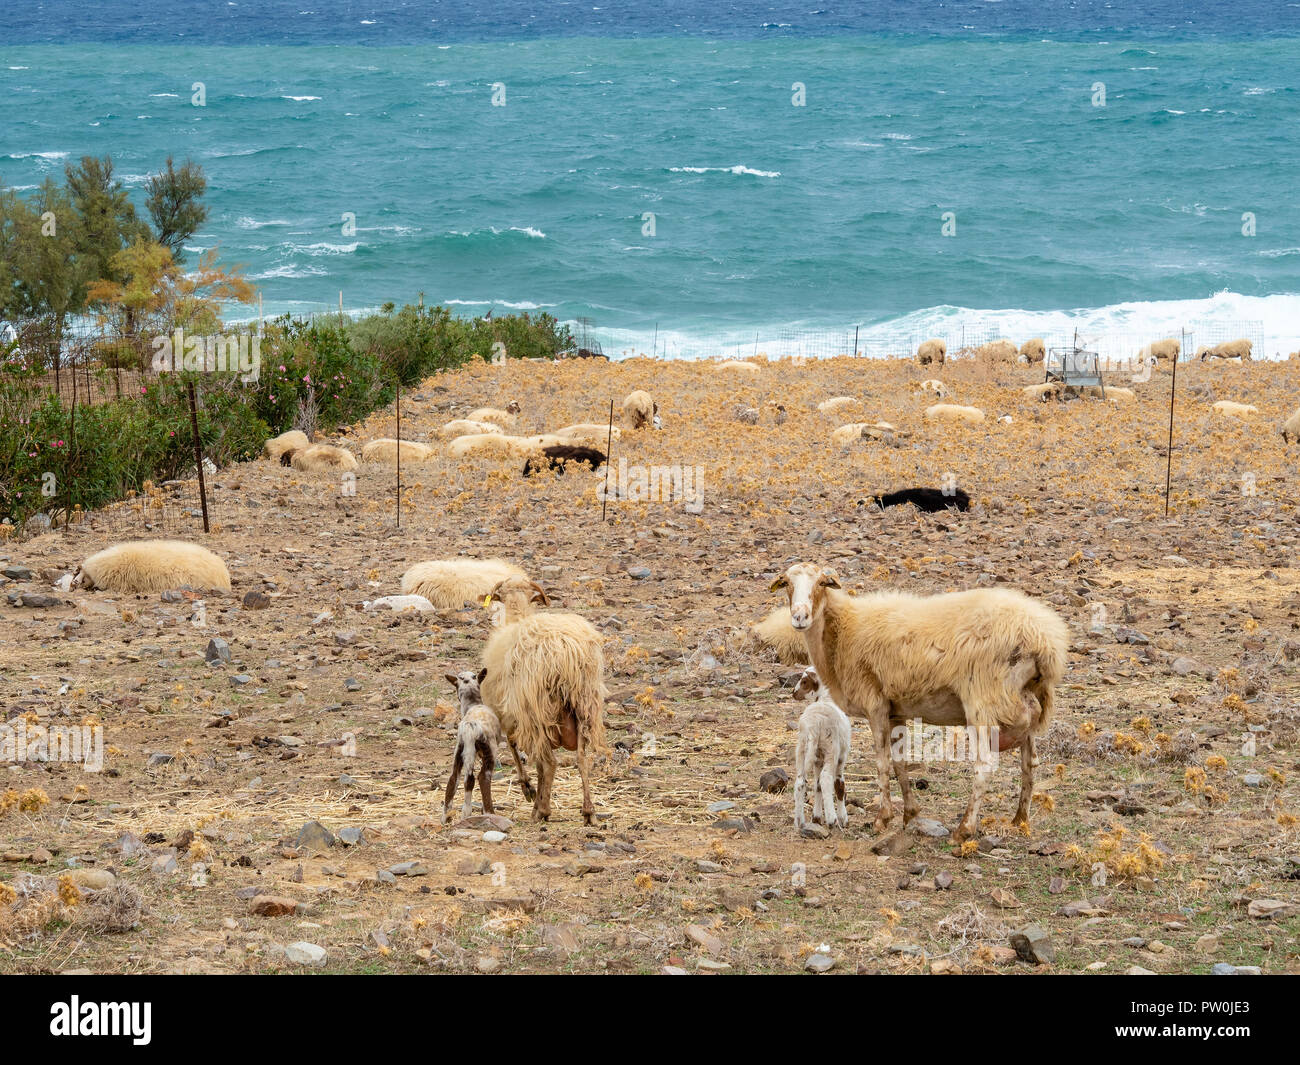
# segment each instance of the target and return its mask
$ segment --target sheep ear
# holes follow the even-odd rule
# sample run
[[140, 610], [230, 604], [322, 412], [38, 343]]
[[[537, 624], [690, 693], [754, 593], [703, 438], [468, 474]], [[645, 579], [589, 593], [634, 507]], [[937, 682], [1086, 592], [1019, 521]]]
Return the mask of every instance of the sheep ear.
[[481, 685], [487, 674], [487, 667], [482, 667], [479, 672], [477, 679]]
[[770, 586], [769, 591], [774, 592], [779, 590], [788, 586], [788, 581], [785, 575], [782, 575], [775, 580]]
[[825, 587], [839, 589], [840, 585], [838, 581], [838, 576], [833, 569], [823, 570], [822, 583]]
[[449, 673], [444, 675], [446, 680], [451, 683], [453, 687], [458, 687], [458, 680], [457, 676]]
[[533, 595], [530, 598], [530, 602], [536, 602], [543, 606], [549, 606], [550, 602], [544, 590], [535, 582], [529, 582], [534, 591]]

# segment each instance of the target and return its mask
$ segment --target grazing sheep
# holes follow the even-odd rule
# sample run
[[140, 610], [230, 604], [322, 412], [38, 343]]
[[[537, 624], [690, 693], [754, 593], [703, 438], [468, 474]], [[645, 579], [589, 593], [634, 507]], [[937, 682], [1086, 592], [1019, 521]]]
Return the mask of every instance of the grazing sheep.
[[834, 702], [827, 687], [821, 683], [814, 667], [808, 666], [794, 691], [795, 699], [801, 699], [812, 693], [814, 697], [800, 715], [795, 757], [794, 824], [796, 832], [802, 834], [805, 824], [805, 804], [806, 782], [811, 777], [813, 784], [813, 821], [828, 826], [837, 825], [842, 830], [847, 827], [846, 793], [844, 775], [851, 748], [851, 725], [848, 717]]
[[941, 399], [947, 398], [950, 394], [943, 382], [937, 379], [927, 379], [920, 383], [919, 388], [921, 392], [933, 394], [936, 398]]
[[1014, 363], [1019, 353], [1017, 348], [1010, 340], [1000, 339], [981, 345], [975, 352], [976, 359], [982, 362], [991, 363]]
[[1166, 338], [1146, 345], [1138, 352], [1139, 359], [1145, 360], [1151, 358], [1168, 361], [1177, 359], [1182, 349], [1181, 340], [1177, 338]]
[[1300, 440], [1300, 409], [1297, 409], [1283, 424], [1281, 428], [1281, 433], [1285, 444], [1290, 444], [1293, 440]]
[[1048, 728], [1054, 708], [1054, 688], [1063, 679], [1067, 661], [1069, 628], [1053, 610], [1015, 590], [986, 588], [921, 598], [893, 591], [852, 598], [841, 590], [834, 571], [812, 564], [795, 564], [773, 583], [772, 590], [786, 589], [793, 627], [803, 632], [811, 662], [837, 704], [851, 716], [868, 718], [873, 734], [881, 793], [875, 828], [881, 832], [894, 814], [889, 787], [891, 769], [899, 780], [906, 824], [918, 812], [907, 777], [906, 760], [891, 739], [891, 727], [915, 720], [935, 725], [976, 727], [976, 773], [969, 804], [953, 836], [959, 842], [975, 832], [980, 801], [996, 765], [995, 752], [1021, 748], [1021, 794], [1013, 824], [1027, 824], [1033, 786], [1034, 740]]
[[555, 470], [559, 474], [563, 474], [567, 464], [586, 464], [595, 472], [606, 460], [606, 453], [595, 448], [577, 445], [564, 444], [544, 447], [540, 455], [531, 456], [526, 460], [522, 475], [527, 476], [547, 468]]
[[478, 603], [501, 581], [511, 578], [526, 579], [521, 568], [497, 558], [483, 560], [462, 558], [451, 560], [435, 560], [416, 563], [404, 573], [401, 582], [401, 592], [405, 595], [421, 595], [439, 609], [458, 609], [471, 602]]
[[118, 544], [100, 551], [85, 559], [73, 581], [73, 586], [87, 589], [139, 594], [172, 590], [185, 586], [196, 589], [216, 589], [227, 593], [231, 588], [230, 575], [223, 560], [208, 549], [192, 543], [170, 540], [145, 540]]
[[465, 420], [494, 423], [506, 428], [513, 428], [517, 421], [517, 415], [523, 410], [517, 401], [511, 401], [504, 410], [489, 407], [477, 408], [465, 416]]
[[985, 417], [983, 410], [974, 407], [949, 404], [936, 404], [927, 408], [924, 413], [925, 419], [931, 421], [956, 421], [974, 424], [984, 423]]
[[1044, 362], [1046, 353], [1045, 344], [1043, 338], [1033, 338], [1024, 342], [1019, 349], [1019, 356], [1025, 358], [1026, 362], [1032, 365]]
[[818, 403], [817, 410], [824, 414], [834, 414], [846, 407], [860, 405], [860, 401], [856, 397], [848, 396], [836, 396]]
[[[399, 451], [399, 441], [387, 437], [368, 442], [362, 449], [362, 461], [396, 463]], [[425, 462], [437, 456], [435, 449], [426, 444], [413, 441], [401, 440], [400, 445], [400, 452], [402, 464]]]
[[1211, 348], [1199, 348], [1198, 355], [1202, 362], [1207, 357], [1222, 359], [1240, 358], [1243, 363], [1251, 361], [1253, 344], [1251, 340], [1244, 338], [1221, 343]]
[[281, 456], [281, 465], [289, 465], [301, 472], [350, 471], [358, 469], [359, 465], [354, 455], [346, 449], [324, 444], [314, 444], [304, 448], [284, 452]]
[[450, 440], [469, 435], [501, 434], [505, 431], [499, 426], [491, 422], [477, 421], [472, 421], [465, 419], [458, 419], [450, 422], [439, 429], [437, 434], [440, 439]]
[[759, 373], [760, 367], [755, 363], [743, 360], [730, 360], [716, 364], [715, 368], [718, 370], [733, 370], [748, 373]]
[[783, 606], [772, 611], [761, 621], [750, 626], [750, 640], [754, 645], [773, 651], [780, 662], [787, 665], [804, 665], [808, 663], [806, 642], [801, 633], [792, 628], [789, 608]]
[[291, 430], [265, 441], [262, 456], [276, 461], [286, 452], [310, 447], [310, 441], [306, 434], [299, 430]]
[[579, 442], [593, 445], [600, 444], [606, 444], [609, 439], [616, 441], [621, 439], [621, 429], [615, 425], [611, 428], [608, 424], [590, 423], [579, 423], [556, 430], [553, 435], [567, 442]]
[[623, 416], [629, 428], [634, 429], [640, 429], [651, 425], [659, 409], [650, 394], [642, 390], [635, 390], [626, 396], [622, 404]]
[[419, 613], [430, 612], [435, 609], [432, 603], [424, 597], [419, 595], [399, 595], [382, 597], [375, 600], [363, 602], [362, 609], [367, 612], [386, 610], [397, 612], [414, 611]]
[[583, 792], [582, 812], [584, 823], [592, 825], [595, 813], [590, 791], [591, 755], [605, 748], [604, 703], [607, 695], [603, 675], [604, 663], [601, 637], [590, 623], [578, 615], [563, 613], [535, 614], [535, 605], [550, 606], [544, 590], [525, 578], [510, 578], [495, 586], [488, 599], [499, 599], [505, 610], [504, 622], [490, 637], [482, 655], [487, 674], [483, 684], [483, 699], [497, 710], [508, 737], [538, 762], [537, 796], [533, 810], [534, 819], [549, 820], [551, 791], [556, 764], [554, 750], [561, 747], [575, 751]]
[[946, 342], [941, 339], [930, 339], [921, 343], [917, 350], [917, 360], [920, 365], [928, 365], [933, 364], [944, 365], [946, 357]]
[[1213, 403], [1212, 409], [1217, 413], [1226, 417], [1247, 418], [1253, 417], [1259, 413], [1258, 408], [1252, 405], [1243, 404], [1225, 400]]
[[441, 820], [443, 824], [447, 822], [460, 774], [465, 771], [465, 794], [461, 817], [469, 817], [472, 810], [472, 793], [475, 777], [475, 763], [479, 764], [478, 778], [484, 813], [494, 813], [491, 795], [491, 778], [497, 764], [500, 749], [507, 741], [497, 715], [482, 701], [480, 687], [487, 670], [480, 670], [477, 674], [470, 670], [444, 675], [457, 691], [460, 719], [457, 729], [452, 768], [446, 788]]
[[1028, 386], [1021, 389], [1023, 395], [1027, 398], [1041, 402], [1047, 402], [1053, 399], [1060, 400], [1064, 393], [1065, 387], [1061, 381], [1051, 381], [1046, 383]]
[[[940, 489], [917, 487], [880, 495], [873, 496], [871, 501], [882, 509], [894, 506], [909, 504], [926, 513], [936, 513], [951, 509], [966, 511], [970, 508], [970, 496], [963, 489], [954, 489], [950, 492]], [[860, 506], [866, 501], [859, 501]]]

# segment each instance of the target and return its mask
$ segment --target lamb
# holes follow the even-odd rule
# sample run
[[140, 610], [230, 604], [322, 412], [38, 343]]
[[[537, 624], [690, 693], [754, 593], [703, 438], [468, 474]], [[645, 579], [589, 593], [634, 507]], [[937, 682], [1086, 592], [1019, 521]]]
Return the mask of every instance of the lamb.
[[354, 455], [346, 449], [324, 444], [314, 444], [304, 448], [285, 451], [281, 456], [281, 465], [289, 465], [301, 472], [319, 472], [340, 470], [351, 471], [357, 470], [359, 465]]
[[399, 595], [381, 597], [371, 601], [364, 601], [361, 608], [366, 612], [372, 612], [380, 610], [389, 610], [395, 612], [414, 611], [418, 613], [430, 612], [435, 609], [432, 603], [424, 597], [419, 595]]
[[1202, 348], [1198, 353], [1202, 362], [1207, 356], [1220, 359], [1240, 358], [1243, 363], [1251, 361], [1253, 344], [1251, 340], [1244, 338], [1221, 343], [1211, 348]]
[[1146, 345], [1139, 350], [1138, 357], [1144, 361], [1150, 358], [1154, 358], [1158, 360], [1176, 360], [1182, 351], [1181, 339], [1177, 338], [1166, 338]]
[[477, 408], [466, 415], [465, 420], [494, 423], [506, 428], [511, 428], [515, 426], [518, 414], [523, 410], [517, 401], [511, 401], [504, 410], [490, 407]]
[[941, 339], [930, 339], [921, 343], [917, 350], [917, 360], [920, 365], [928, 365], [933, 364], [944, 365], [946, 357], [946, 342]]
[[533, 819], [549, 820], [551, 791], [556, 764], [555, 748], [574, 749], [582, 784], [584, 824], [592, 825], [595, 812], [590, 790], [591, 754], [605, 748], [604, 702], [607, 695], [603, 675], [604, 664], [601, 638], [592, 625], [579, 615], [563, 613], [535, 614], [535, 605], [550, 606], [544, 590], [525, 578], [511, 578], [496, 585], [486, 602], [499, 598], [504, 608], [503, 624], [489, 637], [482, 660], [487, 672], [483, 685], [484, 701], [496, 708], [508, 737], [538, 762], [537, 796], [533, 808]]
[[784, 606], [775, 609], [760, 622], [750, 625], [750, 639], [753, 644], [770, 649], [781, 663], [788, 665], [803, 665], [808, 663], [807, 646], [802, 634], [792, 628], [789, 608]]
[[531, 456], [526, 460], [522, 475], [527, 476], [547, 468], [554, 469], [559, 474], [563, 474], [567, 464], [586, 464], [594, 471], [607, 461], [605, 452], [592, 447], [564, 444], [545, 447], [539, 456]]
[[814, 697], [800, 715], [795, 757], [794, 824], [796, 832], [802, 834], [805, 824], [805, 796], [807, 779], [811, 777], [813, 784], [813, 822], [837, 826], [842, 830], [847, 827], [846, 793], [844, 774], [851, 748], [851, 725], [847, 716], [834, 702], [828, 689], [821, 682], [814, 667], [808, 666], [794, 691], [795, 699], [801, 699], [812, 693]]
[[950, 492], [946, 490], [921, 487], [916, 487], [872, 497], [872, 502], [883, 509], [894, 506], [909, 504], [924, 512], [935, 513], [954, 508], [960, 511], [968, 511], [970, 503], [970, 496], [963, 489], [954, 489]]
[[1300, 409], [1297, 409], [1283, 424], [1281, 428], [1281, 433], [1285, 444], [1290, 444], [1293, 440], [1300, 440]]
[[958, 421], [973, 424], [978, 424], [984, 422], [985, 416], [983, 411], [974, 407], [949, 404], [936, 404], [927, 408], [924, 413], [925, 419], [929, 421]]
[[475, 779], [476, 760], [480, 766], [478, 777], [484, 813], [494, 813], [491, 795], [491, 778], [497, 764], [500, 750], [506, 741], [498, 716], [482, 701], [480, 687], [487, 670], [481, 670], [476, 674], [468, 669], [457, 674], [448, 673], [444, 676], [456, 689], [459, 703], [460, 721], [457, 729], [452, 768], [445, 791], [441, 822], [447, 822], [460, 774], [465, 770], [465, 794], [461, 817], [469, 817], [472, 810], [472, 791]]
[[641, 390], [635, 390], [625, 397], [622, 407], [624, 419], [631, 429], [640, 429], [651, 425], [658, 411], [658, 407], [648, 392]]
[[1000, 339], [981, 345], [975, 352], [976, 359], [982, 362], [1011, 363], [1015, 362], [1019, 353], [1017, 348], [1010, 340]]
[[265, 441], [263, 449], [263, 457], [278, 461], [286, 451], [304, 449], [310, 446], [310, 440], [305, 433], [299, 430], [291, 430]]
[[834, 414], [846, 407], [860, 405], [860, 401], [856, 397], [848, 396], [836, 396], [818, 403], [817, 410], [825, 414]]
[[504, 430], [499, 426], [491, 422], [479, 421], [473, 421], [466, 419], [456, 419], [446, 424], [438, 430], [439, 439], [450, 440], [467, 435], [502, 434]]
[[424, 443], [404, 440], [400, 441], [389, 438], [382, 438], [367, 443], [362, 450], [362, 461], [396, 463], [399, 449], [402, 463], [417, 463], [429, 461], [437, 455], [435, 449]]
[[1065, 387], [1061, 381], [1052, 381], [1041, 384], [1028, 386], [1021, 389], [1023, 395], [1028, 398], [1042, 402], [1047, 402], [1052, 399], [1059, 400], [1063, 397]]
[[416, 563], [402, 575], [401, 592], [405, 595], [420, 595], [439, 609], [458, 609], [471, 602], [476, 603], [483, 599], [498, 583], [509, 578], [526, 579], [524, 573], [519, 567], [497, 558], [483, 560], [462, 558], [451, 560], [433, 560]]
[[921, 392], [932, 393], [936, 398], [941, 399], [947, 398], [950, 393], [942, 381], [935, 379], [927, 379], [920, 383], [919, 388]]
[[1033, 338], [1024, 342], [1019, 349], [1019, 355], [1032, 365], [1044, 362], [1046, 353], [1045, 344], [1043, 338]]
[[872, 728], [881, 793], [875, 828], [881, 832], [894, 815], [889, 786], [891, 768], [899, 780], [906, 825], [917, 812], [898, 744], [891, 744], [891, 728], [912, 719], [935, 725], [974, 727], [978, 742], [975, 778], [969, 803], [953, 837], [959, 842], [976, 830], [979, 805], [995, 767], [995, 752], [1021, 748], [1021, 794], [1013, 823], [1027, 825], [1035, 763], [1035, 738], [1047, 731], [1054, 709], [1054, 688], [1065, 676], [1069, 633], [1065, 622], [1051, 609], [1015, 590], [983, 588], [922, 598], [894, 591], [854, 598], [842, 592], [834, 571], [802, 562], [791, 567], [773, 583], [772, 590], [785, 589], [793, 626], [805, 635], [810, 661], [835, 700], [850, 716], [867, 718]]
[[1217, 413], [1225, 417], [1248, 418], [1253, 417], [1259, 413], [1258, 408], [1252, 405], [1243, 404], [1225, 400], [1214, 403], [1212, 409]]
[[87, 589], [139, 594], [166, 591], [184, 587], [230, 591], [231, 579], [224, 561], [213, 552], [196, 544], [171, 540], [145, 540], [118, 544], [97, 552], [84, 560], [73, 580], [73, 586]]

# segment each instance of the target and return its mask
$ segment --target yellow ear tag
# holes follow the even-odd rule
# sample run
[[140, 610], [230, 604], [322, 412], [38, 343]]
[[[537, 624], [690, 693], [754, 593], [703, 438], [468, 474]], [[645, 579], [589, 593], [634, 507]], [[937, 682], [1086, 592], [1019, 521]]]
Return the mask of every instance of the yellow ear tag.
[[780, 589], [783, 585], [784, 578], [779, 578], [771, 584], [769, 591], [774, 592]]
[[485, 608], [489, 607], [492, 600], [492, 594], [488, 593], [485, 597], [483, 604]]

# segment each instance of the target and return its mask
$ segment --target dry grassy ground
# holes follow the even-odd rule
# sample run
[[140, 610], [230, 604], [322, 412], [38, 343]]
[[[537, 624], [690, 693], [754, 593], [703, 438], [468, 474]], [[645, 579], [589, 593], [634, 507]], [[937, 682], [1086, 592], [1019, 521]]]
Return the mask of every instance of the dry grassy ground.
[[[257, 462], [219, 472], [213, 492], [217, 529], [206, 542], [229, 562], [234, 593], [206, 598], [203, 628], [190, 598], [51, 592], [51, 582], [111, 538], [93, 523], [0, 550], [35, 573], [2, 589], [55, 594], [61, 606], [0, 608], [0, 703], [9, 722], [104, 725], [106, 772], [30, 762], [0, 770], [0, 882], [28, 893], [0, 908], [0, 971], [249, 972], [301, 969], [285, 944], [318, 944], [335, 971], [793, 971], [823, 944], [837, 972], [1034, 972], [1007, 949], [1009, 933], [1037, 922], [1056, 948], [1051, 971], [1204, 971], [1217, 961], [1300, 972], [1297, 621], [1300, 616], [1295, 447], [1285, 450], [1276, 425], [1300, 403], [1300, 364], [1181, 366], [1170, 517], [1163, 516], [1169, 375], [1162, 369], [1131, 403], [1028, 404], [1017, 392], [1034, 370], [847, 360], [764, 364], [755, 376], [692, 363], [482, 365], [431, 380], [403, 400], [403, 436], [421, 439], [473, 406], [520, 401], [527, 432], [605, 418], [609, 401], [643, 386], [660, 402], [664, 430], [623, 434], [614, 461], [703, 467], [705, 507], [612, 501], [604, 525], [590, 472], [521, 479], [518, 463], [436, 461], [404, 471], [403, 526], [395, 530], [393, 470], [363, 466], [352, 497], [332, 478]], [[1027, 837], [1011, 831], [1019, 768], [1006, 758], [984, 805], [986, 838], [968, 852], [917, 833], [879, 840], [870, 827], [876, 777], [866, 728], [855, 727], [848, 832], [819, 840], [794, 837], [790, 796], [760, 791], [762, 774], [792, 764], [796, 706], [781, 681], [792, 670], [747, 643], [747, 626], [779, 602], [767, 585], [795, 560], [833, 563], [847, 588], [938, 592], [1005, 581], [1053, 604], [1069, 622], [1073, 646]], [[535, 824], [505, 768], [497, 774], [497, 811], [512, 821], [503, 843], [483, 842], [484, 823], [442, 827], [438, 818], [456, 718], [446, 673], [474, 663], [489, 627], [482, 608], [415, 617], [358, 611], [361, 601], [394, 592], [409, 563], [460, 554], [512, 558], [606, 635], [611, 754], [596, 770], [597, 826], [582, 826], [576, 770], [562, 758], [551, 824]], [[942, 483], [948, 473], [976, 500], [969, 515], [929, 516], [856, 507], [871, 491]], [[920, 764], [922, 816], [954, 825], [969, 792], [968, 764]], [[990, 416], [980, 427], [927, 426], [914, 384], [933, 375]], [[41, 891], [70, 865], [113, 870], [118, 889], [84, 899], [65, 881], [61, 898]], [[836, 425], [884, 418], [909, 434], [897, 443], [829, 444]], [[1253, 423], [1216, 419], [1196, 385], [1261, 408]], [[357, 841], [315, 851], [298, 833], [311, 820]], [[298, 904], [287, 916], [250, 913], [250, 894], [285, 896]], [[391, 409], [354, 428], [347, 444], [394, 433]], [[209, 667], [203, 653], [211, 636], [229, 641], [234, 663]], [[829, 419], [814, 404], [841, 393], [862, 405]], [[738, 403], [763, 408], [756, 427], [735, 420]], [[768, 400], [784, 403], [790, 418], [777, 427]], [[251, 591], [266, 593], [261, 610], [242, 604]]]

